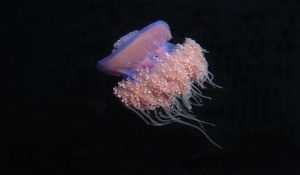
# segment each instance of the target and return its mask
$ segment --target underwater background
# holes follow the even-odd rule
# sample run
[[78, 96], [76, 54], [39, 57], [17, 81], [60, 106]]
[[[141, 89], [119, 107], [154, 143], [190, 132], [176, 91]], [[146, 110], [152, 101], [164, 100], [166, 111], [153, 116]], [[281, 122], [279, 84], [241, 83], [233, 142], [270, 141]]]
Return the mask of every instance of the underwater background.
[[[165, 175], [169, 174], [176, 175], [252, 174], [295, 175], [300, 173], [300, 133], [298, 125], [300, 121], [299, 91], [300, 61], [299, 57], [300, 3], [296, 1], [237, 1], [205, 0], [163, 1], [159, 0], [139, 1], [88, 0], [84, 1], [30, 1], [3, 3], [2, 8], [5, 50], [2, 69], [4, 78], [1, 84], [2, 109], [0, 115], [1, 138], [0, 143], [0, 171], [2, 175], [19, 174], [80, 174]], [[122, 36], [134, 30], [138, 30], [159, 19], [166, 21], [171, 29], [174, 43], [182, 43], [185, 37], [192, 38], [208, 51], [205, 55], [209, 65], [209, 69], [214, 75], [214, 82], [224, 89], [209, 87], [202, 92], [213, 100], [204, 100], [204, 106], [192, 108], [199, 119], [216, 124], [216, 127], [206, 126], [208, 135], [224, 149], [220, 149], [212, 145], [198, 130], [178, 124], [156, 127], [146, 125], [136, 114], [126, 108], [113, 94], [112, 89], [122, 78], [105, 75], [96, 69], [96, 62], [111, 53], [114, 43]]]

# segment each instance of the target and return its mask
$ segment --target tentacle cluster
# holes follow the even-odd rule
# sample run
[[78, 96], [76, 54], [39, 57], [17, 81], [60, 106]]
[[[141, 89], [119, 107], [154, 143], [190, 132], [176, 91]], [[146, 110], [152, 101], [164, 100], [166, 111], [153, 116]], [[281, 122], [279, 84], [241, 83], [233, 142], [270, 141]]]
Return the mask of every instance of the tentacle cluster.
[[171, 54], [167, 54], [165, 58], [157, 58], [153, 68], [137, 68], [136, 73], [133, 77], [121, 81], [114, 89], [114, 93], [127, 107], [135, 112], [148, 124], [156, 126], [161, 126], [175, 122], [190, 126], [199, 130], [207, 137], [210, 142], [219, 147], [206, 133], [203, 124], [214, 125], [210, 123], [199, 120], [191, 111], [192, 105], [201, 106], [203, 98], [210, 98], [203, 95], [200, 89], [205, 87], [206, 82], [215, 87], [220, 87], [212, 82], [213, 76], [208, 70], [208, 65], [203, 54], [204, 50], [194, 40], [187, 38], [183, 44], [177, 44], [175, 49]]

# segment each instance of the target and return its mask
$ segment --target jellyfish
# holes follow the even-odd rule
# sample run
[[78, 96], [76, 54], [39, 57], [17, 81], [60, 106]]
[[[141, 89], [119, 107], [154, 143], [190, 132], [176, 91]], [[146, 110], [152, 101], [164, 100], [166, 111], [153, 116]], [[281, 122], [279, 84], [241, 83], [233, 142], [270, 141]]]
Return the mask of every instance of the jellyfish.
[[211, 99], [202, 94], [202, 89], [205, 89], [207, 83], [213, 87], [220, 87], [213, 82], [213, 74], [208, 71], [208, 64], [204, 56], [205, 50], [191, 38], [186, 38], [183, 44], [173, 44], [168, 42], [172, 37], [169, 26], [166, 22], [159, 20], [147, 26], [140, 30], [133, 31], [122, 37], [115, 43], [111, 54], [105, 58], [97, 62], [96, 68], [100, 71], [113, 76], [119, 76], [124, 77], [113, 90], [114, 94], [118, 97], [125, 106], [134, 112], [149, 125], [157, 126], [161, 126], [176, 122], [185, 125], [192, 127], [200, 131], [211, 143], [220, 148], [222, 148], [210, 138], [206, 132], [204, 125], [210, 125], [214, 126], [214, 124], [200, 120], [192, 111], [192, 106], [201, 106], [203, 98]]

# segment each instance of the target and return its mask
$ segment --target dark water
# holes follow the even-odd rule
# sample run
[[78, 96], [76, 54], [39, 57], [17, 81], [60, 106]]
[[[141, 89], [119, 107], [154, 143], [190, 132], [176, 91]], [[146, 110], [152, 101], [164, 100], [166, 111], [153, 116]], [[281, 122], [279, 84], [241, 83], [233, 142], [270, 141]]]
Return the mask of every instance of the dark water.
[[[299, 49], [300, 9], [299, 2], [269, 1], [194, 1], [190, 0], [178, 1], [95, 1], [27, 1], [2, 5], [5, 52], [4, 60], [1, 98], [3, 110], [1, 110], [0, 125], [2, 129], [0, 143], [0, 162], [2, 174], [75, 174], [144, 174], [148, 175], [169, 174], [175, 175], [254, 174], [274, 174], [295, 175], [300, 173], [299, 153], [300, 149], [299, 114]], [[169, 23], [174, 37], [173, 42], [182, 42], [185, 37], [191, 37], [210, 52], [206, 55], [210, 70], [215, 76], [215, 82], [224, 89], [209, 88], [203, 92], [214, 99], [204, 101], [205, 106], [194, 108], [195, 113], [202, 119], [216, 124], [216, 127], [207, 127], [208, 133], [224, 149], [220, 150], [211, 144], [195, 129], [175, 124], [163, 127], [148, 126], [132, 112], [124, 107], [112, 93], [112, 89], [120, 79], [99, 73], [95, 67], [96, 62], [110, 53], [114, 42], [120, 37], [131, 31], [141, 28], [161, 18]]]

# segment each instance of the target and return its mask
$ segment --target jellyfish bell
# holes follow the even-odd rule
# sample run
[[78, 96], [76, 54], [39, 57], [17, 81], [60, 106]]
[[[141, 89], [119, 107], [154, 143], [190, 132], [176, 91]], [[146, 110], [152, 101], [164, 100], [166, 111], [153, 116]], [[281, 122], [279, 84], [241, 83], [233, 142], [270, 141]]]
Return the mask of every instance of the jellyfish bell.
[[198, 119], [192, 112], [192, 106], [202, 106], [202, 98], [209, 98], [202, 94], [201, 89], [205, 88], [207, 83], [215, 87], [220, 87], [212, 82], [213, 76], [208, 70], [208, 65], [203, 54], [204, 50], [192, 39], [186, 38], [184, 43], [175, 45], [169, 42], [172, 37], [169, 26], [166, 22], [159, 20], [147, 26], [139, 31], [133, 31], [122, 37], [114, 44], [114, 48], [111, 54], [97, 63], [97, 68], [103, 72], [115, 76], [121, 76], [126, 77], [113, 89], [115, 95], [130, 109], [136, 113], [148, 124], [156, 126], [160, 126], [176, 122], [192, 127], [200, 131], [211, 143], [220, 148], [205, 132], [204, 124], [215, 126], [212, 124]]
[[151, 63], [154, 57], [164, 57], [165, 53], [168, 52], [173, 44], [166, 42], [172, 38], [170, 30], [168, 24], [160, 20], [149, 25], [139, 31], [133, 31], [122, 37], [115, 43], [115, 47], [110, 55], [97, 63], [97, 68], [102, 71], [108, 74], [117, 76], [124, 75], [128, 76], [128, 72], [131, 72], [141, 66], [147, 67], [151, 67]]

